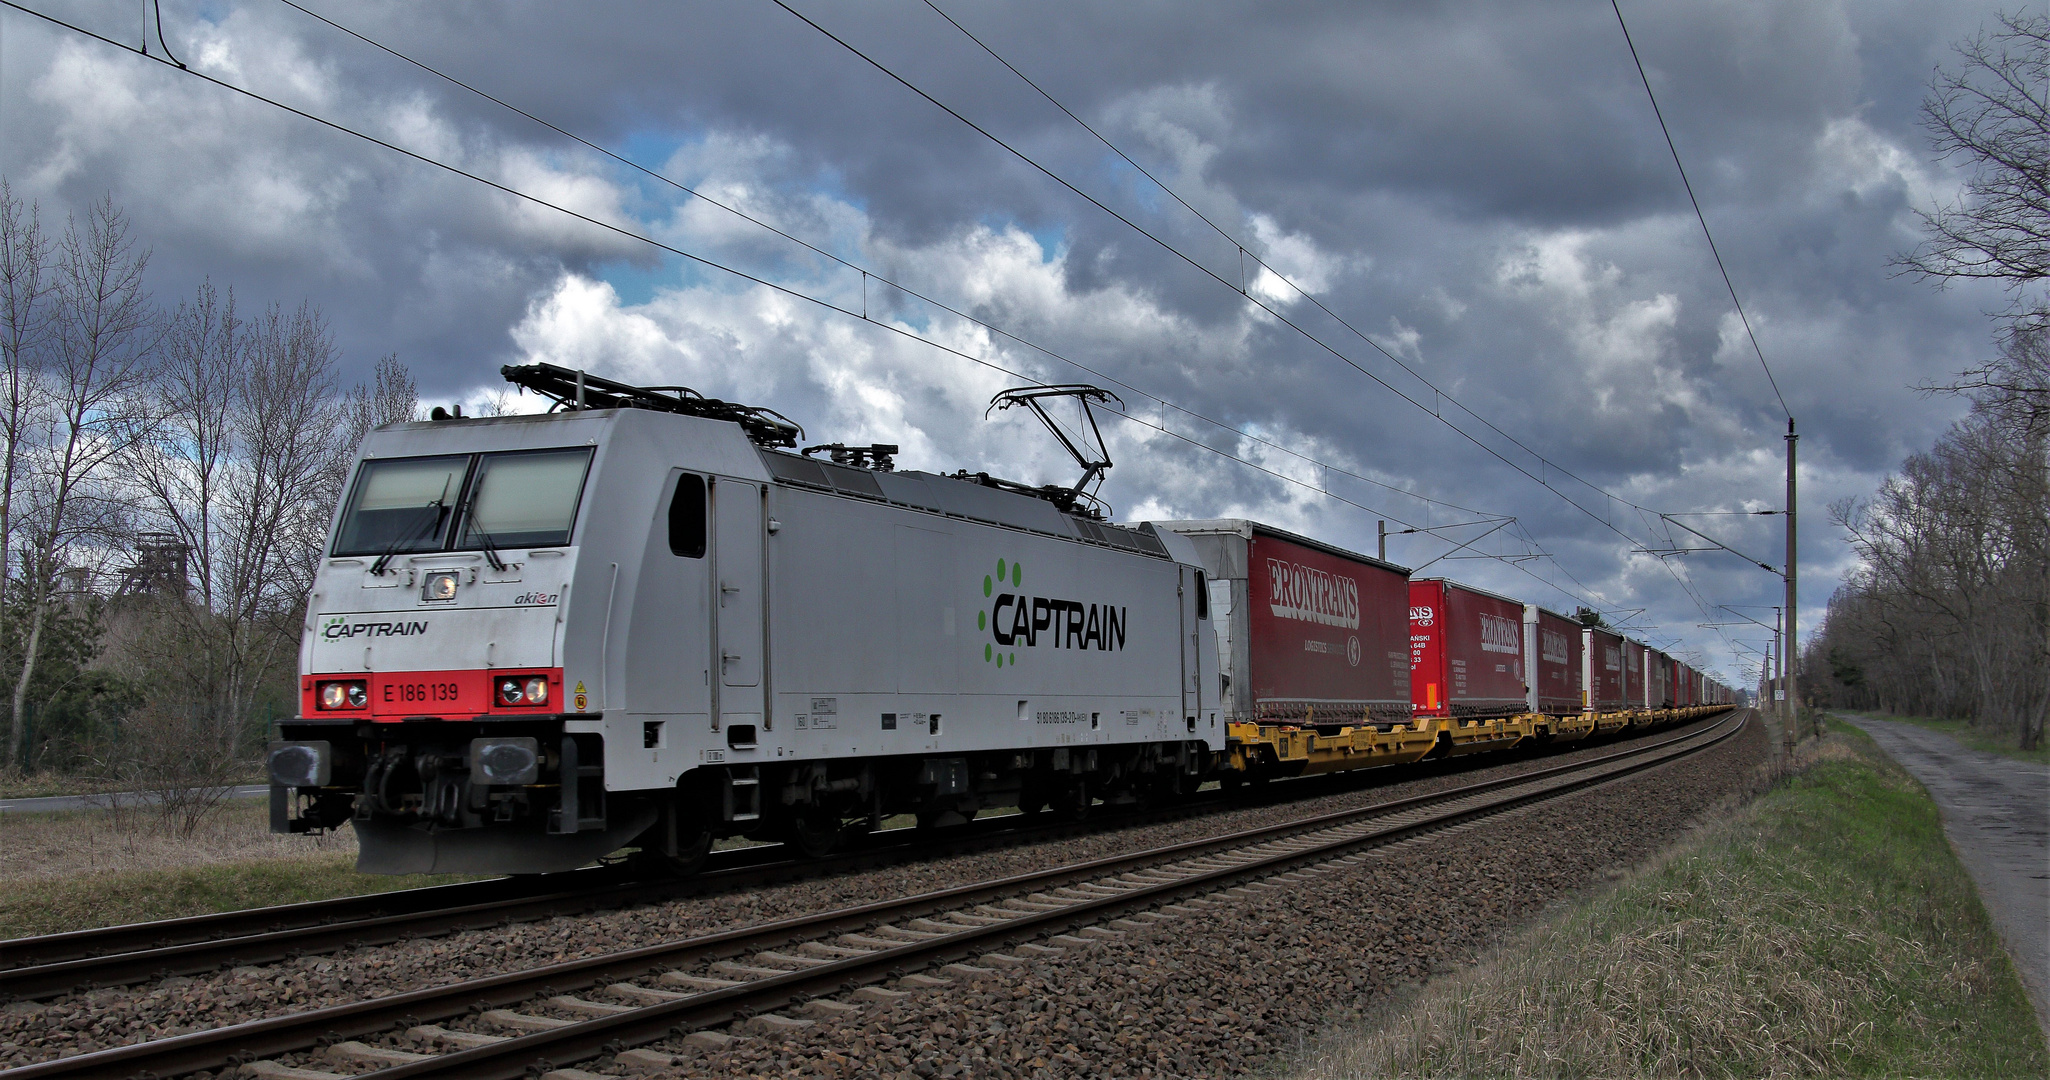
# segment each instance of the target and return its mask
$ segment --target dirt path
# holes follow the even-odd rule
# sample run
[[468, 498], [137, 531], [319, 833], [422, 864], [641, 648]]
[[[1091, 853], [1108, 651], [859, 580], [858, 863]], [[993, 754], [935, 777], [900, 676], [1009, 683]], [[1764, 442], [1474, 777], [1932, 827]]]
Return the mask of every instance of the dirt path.
[[2045, 1031], [2050, 1033], [2050, 768], [1969, 749], [1946, 735], [1906, 723], [1845, 717], [1843, 721], [1860, 727], [1927, 788], [1942, 812], [1946, 833], [1976, 885], [2016, 965]]

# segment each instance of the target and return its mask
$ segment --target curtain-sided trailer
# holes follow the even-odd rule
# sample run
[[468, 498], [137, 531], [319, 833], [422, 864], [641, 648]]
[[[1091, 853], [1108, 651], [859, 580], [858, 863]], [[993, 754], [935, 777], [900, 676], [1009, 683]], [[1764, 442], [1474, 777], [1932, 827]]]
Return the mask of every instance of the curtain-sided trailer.
[[1523, 618], [1525, 627], [1524, 669], [1532, 677], [1527, 699], [1527, 711], [1552, 717], [1577, 717], [1581, 711], [1582, 642], [1581, 625], [1571, 618], [1534, 605], [1525, 605]]
[[1413, 579], [1409, 587], [1412, 697], [1418, 716], [1469, 719], [1510, 717], [1529, 710], [1529, 687], [1524, 672], [1523, 602], [1442, 579]]
[[1225, 782], [1357, 768], [1416, 760], [1432, 750], [1436, 735], [1413, 720], [1409, 691], [1408, 577], [1405, 568], [1242, 518], [1162, 522], [1159, 527], [1188, 539], [1207, 574], [1232, 739]]

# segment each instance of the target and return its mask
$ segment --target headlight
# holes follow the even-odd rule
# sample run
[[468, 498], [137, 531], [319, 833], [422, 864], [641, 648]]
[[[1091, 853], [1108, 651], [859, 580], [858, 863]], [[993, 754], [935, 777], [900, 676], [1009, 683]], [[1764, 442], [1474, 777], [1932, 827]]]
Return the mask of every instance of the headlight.
[[539, 777], [539, 755], [537, 739], [530, 737], [474, 739], [469, 747], [473, 782], [477, 777], [493, 785], [524, 785], [536, 783]]
[[423, 582], [422, 599], [426, 601], [447, 601], [455, 599], [460, 573], [444, 571], [426, 575]]
[[267, 766], [270, 779], [273, 784], [287, 787], [306, 788], [327, 786], [330, 778], [331, 754], [330, 744], [326, 741], [272, 742], [267, 755]]
[[499, 702], [504, 705], [530, 707], [546, 705], [550, 697], [547, 676], [516, 676], [499, 679], [497, 685], [497, 694]]
[[329, 681], [318, 683], [316, 689], [316, 701], [319, 708], [325, 710], [362, 709], [368, 704], [367, 684], [363, 681]]

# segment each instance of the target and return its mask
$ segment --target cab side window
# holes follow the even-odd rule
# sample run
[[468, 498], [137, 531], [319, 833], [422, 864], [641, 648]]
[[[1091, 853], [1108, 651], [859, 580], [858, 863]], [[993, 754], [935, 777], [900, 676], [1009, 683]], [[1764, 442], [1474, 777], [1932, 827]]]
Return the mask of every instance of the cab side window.
[[704, 477], [686, 473], [679, 476], [668, 511], [668, 543], [673, 554], [687, 558], [703, 558], [707, 549], [707, 491]]

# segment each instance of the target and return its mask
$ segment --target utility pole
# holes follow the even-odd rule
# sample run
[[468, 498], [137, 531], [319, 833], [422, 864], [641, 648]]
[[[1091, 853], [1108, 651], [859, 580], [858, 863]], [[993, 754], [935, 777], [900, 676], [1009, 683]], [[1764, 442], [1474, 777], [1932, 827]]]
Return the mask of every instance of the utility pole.
[[1386, 544], [1387, 532], [1385, 520], [1379, 520], [1378, 525], [1378, 557], [1382, 562], [1386, 562]]
[[1797, 668], [1799, 657], [1798, 653], [1796, 461], [1797, 437], [1794, 420], [1790, 415], [1786, 439], [1787, 467], [1786, 487], [1785, 648], [1781, 654], [1786, 692], [1788, 724], [1787, 740], [1790, 748], [1794, 738], [1793, 725], [1798, 722]]

